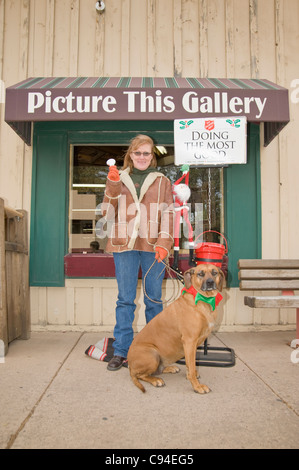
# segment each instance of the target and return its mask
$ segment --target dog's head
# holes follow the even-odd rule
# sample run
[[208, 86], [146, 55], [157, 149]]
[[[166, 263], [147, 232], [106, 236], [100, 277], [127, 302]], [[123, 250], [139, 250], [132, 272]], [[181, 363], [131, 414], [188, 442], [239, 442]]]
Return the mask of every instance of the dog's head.
[[220, 292], [222, 289], [224, 279], [224, 275], [220, 268], [212, 264], [201, 264], [184, 272], [184, 282], [187, 289], [191, 287], [191, 285], [199, 292], [208, 297], [216, 296], [217, 292]]

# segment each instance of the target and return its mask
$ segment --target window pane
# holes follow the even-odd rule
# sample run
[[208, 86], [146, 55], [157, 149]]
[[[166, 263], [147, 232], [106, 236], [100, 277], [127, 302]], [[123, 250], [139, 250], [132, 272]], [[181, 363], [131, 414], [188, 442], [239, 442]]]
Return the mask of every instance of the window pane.
[[[201, 235], [204, 231], [212, 230], [223, 233], [223, 168], [203, 168], [191, 167], [189, 174], [189, 186], [191, 190], [191, 196], [188, 202], [190, 208], [189, 213], [189, 219], [194, 232], [194, 241], [210, 241], [218, 243], [221, 239], [218, 234], [212, 233]], [[172, 165], [165, 167], [158, 167], [159, 171], [163, 172], [173, 183], [181, 177], [182, 173], [178, 167]], [[182, 221], [181, 226], [181, 234], [180, 247], [182, 254], [188, 247], [188, 231], [186, 223]]]
[[[103, 200], [108, 168], [106, 161], [110, 158], [114, 158], [119, 169], [121, 169], [123, 162], [123, 157], [126, 151], [126, 147], [116, 146], [91, 146], [74, 146], [71, 160], [70, 209], [69, 232], [69, 252], [103, 252], [106, 244], [105, 231], [105, 225], [101, 228], [99, 220], [102, 216], [95, 210]], [[211, 229], [221, 232], [223, 231], [223, 170], [219, 168], [195, 168], [191, 167], [189, 177], [189, 184], [191, 191], [191, 196], [188, 202], [190, 209], [188, 213], [190, 221], [194, 231], [194, 240], [204, 231]], [[174, 147], [158, 147], [156, 156], [158, 164], [158, 170], [167, 176], [173, 184], [183, 175], [179, 167], [174, 166]], [[181, 226], [180, 250], [183, 254], [188, 247], [188, 230], [185, 221]], [[209, 235], [205, 234], [204, 240], [219, 242], [219, 236], [214, 234]], [[202, 240], [201, 236], [198, 241]]]

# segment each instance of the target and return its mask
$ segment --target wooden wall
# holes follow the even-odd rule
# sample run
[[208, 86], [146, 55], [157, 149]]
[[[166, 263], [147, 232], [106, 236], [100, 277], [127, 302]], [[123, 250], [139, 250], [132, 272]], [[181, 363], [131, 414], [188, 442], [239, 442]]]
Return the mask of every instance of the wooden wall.
[[[266, 78], [290, 89], [291, 122], [269, 146], [261, 151], [263, 241], [263, 257], [299, 257], [299, 203], [298, 177], [299, 171], [298, 147], [299, 87], [299, 0], [105, 0], [106, 8], [101, 14], [95, 10], [95, 0], [0, 0], [0, 78], [6, 87], [30, 76], [182, 76], [254, 78]], [[0, 197], [4, 198], [9, 206], [30, 210], [31, 176], [31, 148], [24, 145], [4, 121], [4, 103], [0, 107]]]
[[[95, 10], [95, 0], [0, 0], [0, 78], [7, 87], [29, 76], [165, 76], [256, 77], [271, 79], [290, 89], [298, 97], [291, 85], [294, 80], [299, 78], [299, 0], [107, 0], [104, 12], [100, 13]], [[294, 150], [298, 145], [299, 138], [295, 122], [299, 116], [299, 103], [291, 103], [291, 122], [278, 138], [262, 154], [264, 256], [299, 256], [298, 235], [296, 228], [299, 212], [296, 177], [299, 167], [299, 161]], [[0, 195], [8, 200], [9, 205], [30, 210], [31, 152], [3, 121], [4, 105], [0, 104], [1, 110], [0, 133]]]

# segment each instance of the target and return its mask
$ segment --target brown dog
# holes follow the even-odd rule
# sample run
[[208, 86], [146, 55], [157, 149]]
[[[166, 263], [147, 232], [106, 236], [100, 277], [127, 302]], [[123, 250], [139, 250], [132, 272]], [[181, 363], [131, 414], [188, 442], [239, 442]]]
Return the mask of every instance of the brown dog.
[[[196, 349], [211, 333], [217, 317], [216, 309], [204, 300], [215, 301], [217, 294], [222, 298], [219, 293], [222, 289], [224, 276], [221, 270], [212, 264], [202, 264], [188, 270], [184, 274], [185, 291], [182, 295], [148, 323], [134, 339], [130, 347], [127, 358], [131, 377], [135, 385], [145, 393], [145, 389], [138, 379], [148, 382], [157, 387], [165, 385], [163, 379], [151, 375], [156, 372], [173, 373], [179, 372], [179, 368], [173, 364], [184, 357], [187, 368], [187, 377], [190, 381], [195, 392], [200, 393], [207, 393], [211, 390], [206, 386], [198, 382], [196, 372]], [[201, 294], [203, 300], [197, 300]]]

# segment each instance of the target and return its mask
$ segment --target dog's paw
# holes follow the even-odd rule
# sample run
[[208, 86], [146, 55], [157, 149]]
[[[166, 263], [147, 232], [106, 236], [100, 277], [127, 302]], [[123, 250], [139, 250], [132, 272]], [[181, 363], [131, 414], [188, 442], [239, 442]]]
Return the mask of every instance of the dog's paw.
[[180, 368], [174, 365], [172, 366], [168, 366], [164, 368], [162, 372], [165, 373], [170, 373], [174, 374], [180, 372]]
[[209, 393], [210, 391], [209, 387], [203, 384], [197, 383], [199, 384], [194, 385], [193, 387], [195, 392], [201, 394]]
[[157, 377], [156, 376], [152, 382], [152, 386], [153, 385], [156, 387], [161, 387], [165, 386], [165, 383], [163, 379]]

